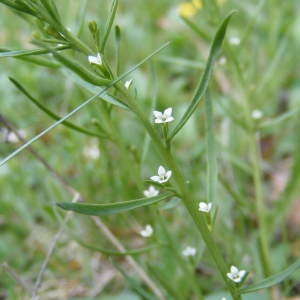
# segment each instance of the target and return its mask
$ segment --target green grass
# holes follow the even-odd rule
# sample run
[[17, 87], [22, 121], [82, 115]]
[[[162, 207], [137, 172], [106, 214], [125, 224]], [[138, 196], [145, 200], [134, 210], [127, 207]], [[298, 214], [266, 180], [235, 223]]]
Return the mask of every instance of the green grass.
[[[276, 292], [283, 298], [299, 295], [299, 220], [290, 216], [298, 202], [300, 174], [299, 157], [299, 77], [298, 52], [300, 41], [299, 4], [294, 1], [243, 1], [227, 0], [222, 6], [216, 1], [204, 1], [204, 6], [193, 16], [179, 17], [177, 9], [181, 1], [124, 1], [16, 1], [19, 11], [9, 7], [14, 1], [0, 0], [0, 63], [0, 117], [0, 173], [0, 263], [8, 263], [1, 269], [0, 294], [5, 299], [21, 299], [38, 295], [42, 299], [222, 299], [273, 299]], [[175, 120], [167, 124], [153, 124], [152, 110], [162, 111], [171, 106]], [[6, 126], [26, 131], [27, 144], [6, 142]], [[249, 272], [242, 283], [236, 284], [226, 276], [231, 264]], [[173, 172], [170, 180], [162, 184], [150, 182], [150, 176], [156, 175], [160, 165]], [[151, 183], [163, 195], [143, 201], [143, 192]], [[99, 66], [88, 64], [87, 55], [96, 55], [99, 50], [102, 54], [103, 64]], [[99, 148], [100, 156], [95, 160], [83, 154], [92, 145]], [[148, 238], [142, 238], [138, 232], [150, 223], [155, 232]], [[199, 202], [213, 202], [210, 214], [198, 211]], [[188, 245], [197, 249], [196, 256], [183, 257], [182, 252]], [[54, 252], [48, 253], [58, 230], [65, 231], [58, 238]], [[257, 120], [252, 117], [253, 110], [262, 110], [263, 116]], [[132, 78], [134, 83], [128, 91], [123, 87], [124, 82]], [[231, 45], [230, 37], [240, 37], [240, 45]], [[41, 286], [34, 288], [40, 273]], [[60, 207], [80, 213], [66, 213]], [[40, 271], [47, 256], [46, 270]], [[219, 63], [221, 56], [226, 58], [226, 64]], [[235, 9], [236, 14], [225, 19]], [[28, 283], [27, 290], [20, 281]], [[72, 199], [83, 203], [70, 203]], [[23, 2], [29, 6], [18, 6]]]

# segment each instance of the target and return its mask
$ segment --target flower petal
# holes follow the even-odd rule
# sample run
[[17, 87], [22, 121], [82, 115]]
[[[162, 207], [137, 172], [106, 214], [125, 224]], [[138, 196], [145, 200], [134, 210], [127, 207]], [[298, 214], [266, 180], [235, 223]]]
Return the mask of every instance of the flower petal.
[[171, 107], [166, 109], [165, 109], [163, 113], [167, 118], [172, 116], [172, 108]]
[[162, 118], [162, 112], [158, 111], [154, 111], [152, 112], [155, 117], [158, 118]]
[[156, 176], [151, 176], [150, 179], [155, 182], [160, 182], [160, 176], [154, 175]]
[[166, 171], [164, 167], [163, 166], [159, 166], [158, 171], [158, 175], [161, 176], [165, 176], [166, 175]]

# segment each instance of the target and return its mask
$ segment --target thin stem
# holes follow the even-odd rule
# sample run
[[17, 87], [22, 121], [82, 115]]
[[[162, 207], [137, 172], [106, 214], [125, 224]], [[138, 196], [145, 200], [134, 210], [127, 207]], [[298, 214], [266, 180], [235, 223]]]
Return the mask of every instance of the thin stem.
[[268, 240], [267, 227], [265, 215], [265, 207], [263, 199], [262, 177], [260, 165], [260, 147], [257, 136], [253, 133], [251, 137], [250, 150], [252, 159], [253, 169], [253, 175], [255, 192], [256, 200], [256, 211], [259, 229], [259, 243], [264, 274], [267, 277], [271, 275], [270, 264], [270, 256], [268, 244]]
[[161, 156], [164, 161], [172, 171], [173, 177], [180, 191], [184, 205], [188, 211], [201, 234], [210, 254], [214, 261], [224, 281], [234, 300], [238, 300], [241, 299], [238, 289], [227, 279], [226, 274], [228, 272], [228, 268], [222, 256], [218, 247], [215, 243], [213, 239], [212, 235], [207, 226], [205, 219], [201, 217], [197, 209], [197, 205], [190, 194], [186, 181], [176, 163], [172, 155], [163, 145], [160, 138], [155, 131], [142, 110], [137, 106], [135, 102], [128, 98], [128, 103], [131, 109], [137, 116], [151, 137], [154, 144], [158, 152]]
[[262, 177], [260, 165], [261, 158], [260, 155], [260, 145], [259, 145], [253, 119], [251, 117], [251, 112], [249, 104], [250, 102], [248, 87], [242, 71], [240, 67], [239, 63], [232, 52], [228, 45], [225, 49], [232, 60], [237, 76], [238, 82], [240, 83], [242, 92], [244, 93], [244, 97], [243, 106], [245, 119], [249, 133], [249, 141], [250, 143], [249, 150], [252, 162], [252, 168], [254, 185], [255, 195], [255, 212], [257, 216], [258, 222], [258, 229], [259, 239], [260, 253], [263, 269], [264, 274], [267, 278], [271, 273], [270, 252], [268, 242], [267, 226], [266, 222], [265, 213], [265, 207], [263, 198]]

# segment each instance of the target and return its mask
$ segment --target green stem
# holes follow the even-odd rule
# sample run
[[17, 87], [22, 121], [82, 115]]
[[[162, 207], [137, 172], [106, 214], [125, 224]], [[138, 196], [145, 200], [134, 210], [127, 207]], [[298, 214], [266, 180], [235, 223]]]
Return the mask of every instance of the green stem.
[[137, 116], [151, 137], [154, 144], [158, 152], [161, 156], [164, 161], [172, 171], [173, 177], [180, 191], [182, 198], [183, 203], [188, 211], [201, 234], [202, 237], [208, 249], [208, 251], [213, 259], [224, 281], [234, 300], [240, 300], [241, 298], [239, 291], [236, 286], [231, 283], [226, 276], [229, 269], [224, 260], [220, 252], [219, 247], [215, 243], [206, 223], [205, 219], [202, 217], [197, 208], [197, 204], [193, 199], [193, 198], [190, 194], [186, 181], [171, 154], [163, 145], [160, 138], [155, 131], [142, 110], [136, 105], [136, 103], [129, 98], [128, 103], [131, 109]]
[[248, 85], [245, 80], [243, 73], [237, 60], [228, 45], [226, 45], [226, 51], [228, 55], [232, 60], [237, 76], [238, 81], [244, 94], [244, 99], [243, 104], [245, 119], [249, 131], [250, 147], [249, 151], [252, 161], [252, 165], [253, 177], [255, 193], [255, 211], [258, 221], [259, 244], [260, 248], [260, 254], [263, 268], [264, 276], [268, 277], [271, 273], [270, 252], [268, 244], [268, 240], [267, 227], [265, 215], [265, 207], [263, 199], [262, 176], [260, 166], [261, 157], [260, 156], [260, 148], [259, 144], [257, 140], [254, 121], [251, 117], [251, 111], [249, 106], [250, 100], [248, 88]]
[[260, 146], [254, 132], [249, 139], [251, 139], [250, 146], [250, 153], [252, 158], [253, 170], [253, 175], [255, 192], [256, 202], [256, 207], [255, 205], [259, 229], [259, 242], [262, 264], [263, 266], [264, 276], [267, 277], [271, 275], [270, 262], [270, 256], [268, 244], [268, 240], [267, 227], [265, 215], [265, 207], [263, 199], [262, 177], [260, 165]]

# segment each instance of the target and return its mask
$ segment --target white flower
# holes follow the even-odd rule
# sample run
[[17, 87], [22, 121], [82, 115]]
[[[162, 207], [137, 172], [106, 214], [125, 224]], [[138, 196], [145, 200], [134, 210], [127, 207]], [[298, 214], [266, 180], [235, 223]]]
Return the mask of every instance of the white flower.
[[201, 202], [199, 204], [199, 209], [198, 209], [199, 211], [209, 213], [212, 207], [212, 203], [210, 202], [211, 203]]
[[227, 61], [226, 57], [222, 56], [223, 57], [220, 57], [219, 61], [219, 65], [222, 66], [224, 66], [227, 62]]
[[88, 60], [90, 64], [102, 65], [102, 59], [100, 53], [98, 53], [97, 56], [88, 56]]
[[182, 255], [186, 257], [191, 256], [195, 256], [196, 254], [196, 249], [192, 247], [188, 246], [182, 251]]
[[159, 193], [159, 191], [155, 189], [155, 186], [154, 188], [151, 184], [151, 186], [149, 186], [148, 190], [144, 190], [143, 194], [147, 197], [148, 197], [148, 198], [157, 196]]
[[129, 89], [132, 84], [133, 80], [134, 79], [129, 79], [131, 80], [127, 80], [124, 85], [125, 88], [128, 89]]
[[151, 175], [150, 179], [155, 182], [163, 183], [167, 182], [170, 178], [172, 174], [172, 171], [170, 170], [166, 171], [164, 167], [163, 166], [159, 166], [158, 171], [158, 175], [152, 176]]
[[246, 273], [246, 271], [244, 270], [240, 270], [236, 267], [235, 266], [231, 266], [230, 269], [230, 273], [227, 273], [227, 277], [233, 281], [237, 283], [241, 282]]
[[229, 38], [229, 43], [232, 45], [236, 46], [240, 44], [240, 38], [236, 36], [233, 36]]
[[257, 110], [253, 110], [251, 114], [252, 118], [257, 120], [258, 119], [262, 118], [263, 114], [263, 112], [259, 110], [255, 109]]
[[151, 225], [147, 224], [145, 227], [145, 229], [141, 230], [140, 233], [141, 236], [146, 238], [151, 236], [153, 233], [153, 229]]
[[157, 111], [153, 111], [153, 114], [155, 118], [154, 123], [166, 123], [171, 122], [175, 119], [174, 118], [172, 115], [172, 108], [168, 108], [164, 110], [164, 112]]
[[17, 131], [18, 133], [18, 135], [15, 132], [6, 130], [6, 135], [5, 140], [9, 143], [17, 143], [21, 142], [21, 141], [18, 136], [19, 135], [22, 139], [25, 139], [27, 136], [27, 132], [24, 130], [22, 129]]
[[98, 159], [100, 155], [100, 151], [98, 145], [95, 141], [92, 141], [92, 142], [84, 147], [83, 151], [83, 155], [88, 159], [94, 160]]

